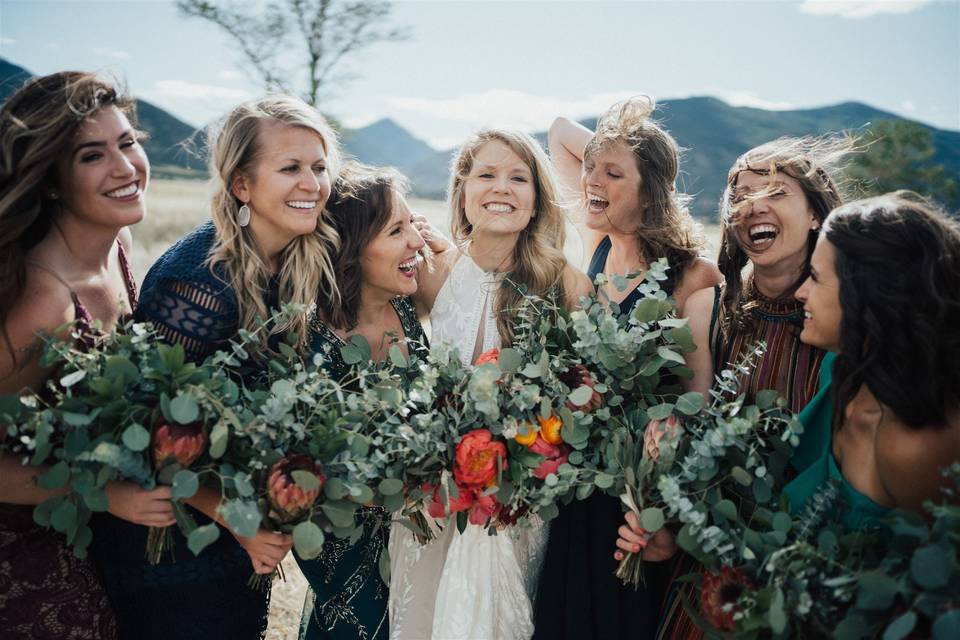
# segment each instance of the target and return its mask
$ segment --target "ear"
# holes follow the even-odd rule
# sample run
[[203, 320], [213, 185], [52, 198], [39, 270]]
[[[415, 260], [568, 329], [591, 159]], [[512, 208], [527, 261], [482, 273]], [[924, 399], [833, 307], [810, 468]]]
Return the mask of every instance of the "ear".
[[250, 199], [249, 179], [239, 171], [234, 177], [230, 186], [230, 191], [237, 199], [246, 204]]

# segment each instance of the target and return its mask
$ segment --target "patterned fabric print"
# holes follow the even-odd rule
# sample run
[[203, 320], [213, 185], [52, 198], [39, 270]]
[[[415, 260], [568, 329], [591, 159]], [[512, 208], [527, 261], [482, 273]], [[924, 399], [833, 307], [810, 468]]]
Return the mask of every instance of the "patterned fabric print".
[[312, 589], [303, 615], [310, 619], [301, 637], [307, 640], [334, 640], [338, 639], [383, 640], [388, 639], [387, 588], [380, 575], [379, 565], [389, 534], [389, 522], [383, 509], [371, 507], [359, 509], [357, 517], [363, 522], [363, 532], [358, 540], [329, 537], [325, 542], [320, 556], [312, 560], [296, 559]]
[[[492, 306], [499, 278], [498, 274], [484, 271], [467, 255], [460, 255], [454, 264], [449, 275], [438, 293], [430, 315], [432, 331], [431, 340], [437, 344], [445, 342], [458, 348], [461, 362], [467, 365], [472, 363], [474, 353], [480, 353], [501, 345]], [[478, 348], [477, 343], [482, 334], [482, 343]]]
[[763, 339], [768, 347], [762, 359], [749, 375], [740, 380], [741, 390], [747, 393], [747, 401], [751, 402], [760, 390], [773, 389], [784, 395], [792, 412], [798, 413], [816, 393], [819, 367], [825, 351], [802, 343], [799, 338], [803, 320], [803, 305], [791, 295], [773, 299], [763, 296], [751, 282], [747, 290], [752, 306], [750, 312], [754, 320], [752, 328], [746, 330], [735, 328], [729, 340], [725, 344], [717, 331], [712, 349], [715, 372], [724, 369], [728, 363], [736, 362], [744, 351]]
[[235, 336], [238, 323], [236, 298], [232, 290], [220, 276], [213, 274], [205, 263], [216, 238], [216, 232], [212, 222], [207, 222], [176, 243], [152, 266], [144, 281], [138, 312], [138, 319], [151, 321], [163, 337], [172, 343], [183, 345], [190, 361], [202, 361], [206, 356], [223, 347]]
[[[5, 640], [24, 639], [88, 639], [115, 638], [117, 634], [116, 620], [107, 595], [89, 559], [79, 559], [66, 547], [60, 534], [35, 524], [32, 517], [33, 506], [0, 504], [0, 633]], [[79, 349], [91, 349], [95, 344], [98, 334], [94, 329], [94, 319], [73, 289], [69, 292], [74, 306]], [[118, 258], [130, 309], [136, 309], [137, 290], [123, 243], [117, 240]]]

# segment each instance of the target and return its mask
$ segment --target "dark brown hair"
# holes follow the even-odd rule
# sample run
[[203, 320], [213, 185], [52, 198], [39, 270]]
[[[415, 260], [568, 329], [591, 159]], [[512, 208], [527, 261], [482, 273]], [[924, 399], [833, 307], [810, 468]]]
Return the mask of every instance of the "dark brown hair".
[[83, 122], [103, 108], [113, 106], [121, 110], [135, 127], [135, 103], [111, 84], [91, 73], [68, 71], [31, 79], [5, 102], [0, 110], [0, 301], [0, 326], [7, 347], [12, 349], [6, 322], [11, 309], [23, 293], [26, 281], [25, 258], [27, 252], [45, 237], [58, 210], [56, 192], [60, 187], [61, 176], [57, 173], [57, 163], [66, 153]]
[[361, 282], [363, 277], [360, 260], [363, 249], [388, 223], [393, 212], [396, 196], [406, 194], [408, 190], [406, 179], [395, 169], [366, 166], [353, 160], [343, 165], [328, 202], [330, 221], [340, 237], [341, 243], [332, 260], [334, 276], [340, 291], [340, 301], [320, 295], [317, 304], [322, 318], [334, 328], [349, 331], [356, 327], [360, 305]]
[[825, 237], [835, 247], [841, 311], [840, 353], [834, 366], [835, 420], [842, 421], [843, 411], [864, 383], [878, 400], [910, 427], [945, 426], [947, 409], [960, 404], [960, 223], [944, 214], [930, 202], [910, 191], [897, 192], [852, 202], [832, 212], [824, 224]]

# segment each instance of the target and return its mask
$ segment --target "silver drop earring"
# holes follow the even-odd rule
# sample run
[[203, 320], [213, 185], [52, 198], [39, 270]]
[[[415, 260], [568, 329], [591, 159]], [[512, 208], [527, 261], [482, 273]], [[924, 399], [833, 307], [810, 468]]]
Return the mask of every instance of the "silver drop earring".
[[245, 202], [239, 209], [237, 215], [237, 222], [240, 227], [245, 227], [249, 225], [251, 217], [251, 211], [249, 206]]

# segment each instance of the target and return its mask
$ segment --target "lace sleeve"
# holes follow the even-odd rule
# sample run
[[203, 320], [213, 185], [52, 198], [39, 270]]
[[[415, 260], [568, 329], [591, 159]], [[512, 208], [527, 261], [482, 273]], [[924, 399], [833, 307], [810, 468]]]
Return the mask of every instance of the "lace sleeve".
[[139, 319], [152, 322], [160, 335], [171, 343], [183, 345], [189, 361], [199, 362], [218, 349], [224, 347], [237, 331], [237, 315], [230, 296], [225, 296], [223, 290], [215, 291], [207, 284], [174, 279], [168, 279], [155, 283], [150, 289], [144, 288], [139, 303], [137, 315]]

